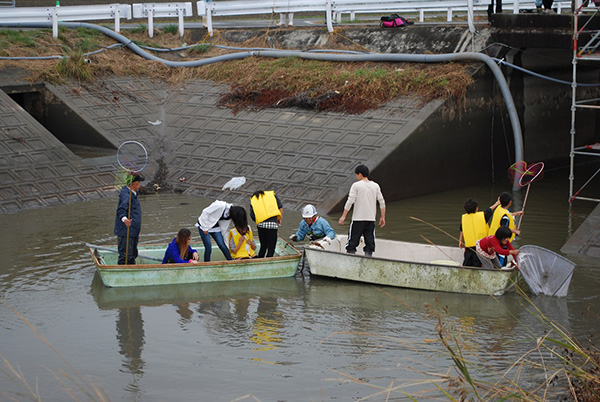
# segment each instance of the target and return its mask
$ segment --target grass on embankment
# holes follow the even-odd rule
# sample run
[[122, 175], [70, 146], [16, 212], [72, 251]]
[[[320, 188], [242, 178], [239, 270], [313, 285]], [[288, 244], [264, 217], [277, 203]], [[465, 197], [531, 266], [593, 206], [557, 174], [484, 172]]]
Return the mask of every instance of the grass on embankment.
[[[348, 113], [360, 113], [380, 106], [402, 96], [416, 96], [424, 102], [437, 98], [454, 97], [461, 100], [473, 80], [465, 63], [425, 64], [356, 62], [352, 63], [324, 62], [294, 58], [276, 59], [254, 58], [218, 63], [196, 68], [170, 68], [161, 63], [143, 59], [126, 48], [118, 47], [84, 57], [84, 53], [116, 44], [113, 40], [96, 31], [81, 28], [74, 30], [61, 28], [57, 39], [53, 38], [50, 30], [21, 31], [17, 30], [0, 30], [0, 57], [61, 55], [63, 60], [0, 60], [0, 67], [16, 66], [30, 71], [31, 80], [58, 83], [71, 79], [86, 83], [107, 75], [147, 77], [161, 79], [175, 85], [194, 79], [212, 80], [230, 85], [231, 91], [222, 96], [220, 103], [235, 110], [250, 108], [281, 107], [299, 107], [316, 110], [329, 110]], [[159, 57], [182, 61], [210, 57], [240, 51], [217, 49], [212, 44], [240, 47], [264, 47], [267, 39], [263, 36], [243, 43], [229, 43], [218, 35], [195, 47], [181, 51], [155, 54]], [[180, 38], [171, 25], [155, 32], [154, 38], [149, 39], [145, 25], [141, 25], [135, 29], [121, 33], [139, 45], [158, 48], [176, 48], [192, 41], [189, 31], [184, 38]], [[346, 45], [333, 34], [325, 48], [366, 51], [357, 44]]]

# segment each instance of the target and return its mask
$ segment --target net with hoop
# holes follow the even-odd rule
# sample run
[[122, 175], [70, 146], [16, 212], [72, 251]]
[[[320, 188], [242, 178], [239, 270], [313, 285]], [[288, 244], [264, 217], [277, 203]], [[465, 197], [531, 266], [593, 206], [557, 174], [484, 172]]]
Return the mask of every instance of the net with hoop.
[[134, 176], [139, 174], [146, 168], [148, 159], [148, 154], [145, 147], [139, 141], [126, 141], [119, 146], [117, 153], [117, 158], [118, 168], [115, 177], [115, 187], [118, 189], [131, 184]]
[[518, 161], [509, 167], [508, 173], [511, 183], [515, 186], [522, 188], [530, 184], [543, 178], [544, 162], [537, 162], [529, 165], [524, 161]]
[[[539, 180], [543, 178], [544, 162], [537, 162], [529, 165], [524, 161], [518, 161], [509, 167], [508, 172], [512, 185], [519, 188], [527, 187], [526, 195], [524, 199], [522, 211], [526, 210], [525, 209], [531, 183]], [[516, 229], [519, 229], [523, 219], [523, 215], [521, 215]]]
[[532, 292], [537, 295], [543, 295], [563, 297], [567, 295], [568, 289], [573, 272], [576, 266], [573, 262], [549, 250], [533, 245], [525, 245], [520, 248], [519, 260], [520, 266], [520, 272]]

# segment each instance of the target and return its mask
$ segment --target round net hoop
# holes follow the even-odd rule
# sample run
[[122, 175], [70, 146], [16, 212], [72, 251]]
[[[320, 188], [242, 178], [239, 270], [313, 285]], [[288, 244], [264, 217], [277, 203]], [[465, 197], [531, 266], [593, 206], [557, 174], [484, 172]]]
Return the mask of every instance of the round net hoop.
[[543, 178], [544, 162], [539, 162], [529, 165], [524, 161], [518, 161], [509, 167], [508, 172], [509, 177], [512, 184], [521, 188], [526, 186], [539, 179]]
[[139, 141], [126, 141], [119, 146], [117, 153], [117, 162], [122, 169], [132, 174], [139, 173], [145, 169], [147, 164], [148, 156], [146, 149]]
[[524, 187], [533, 182], [542, 178], [543, 178], [543, 174], [544, 164], [543, 162], [538, 162], [531, 165], [527, 166], [527, 168], [519, 180], [519, 186]]

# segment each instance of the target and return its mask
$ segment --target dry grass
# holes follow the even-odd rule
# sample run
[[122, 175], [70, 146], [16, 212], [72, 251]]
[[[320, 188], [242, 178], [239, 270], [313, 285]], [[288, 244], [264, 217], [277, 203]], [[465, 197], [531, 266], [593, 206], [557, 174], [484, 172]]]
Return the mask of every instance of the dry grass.
[[[295, 58], [275, 59], [249, 58], [192, 68], [187, 67], [171, 68], [159, 62], [146, 60], [123, 47], [110, 49], [87, 57], [91, 63], [84, 63], [83, 53], [114, 45], [114, 41], [95, 31], [84, 29], [70, 30], [61, 28], [59, 38], [53, 39], [50, 30], [29, 31], [25, 32], [4, 30], [0, 32], [0, 56], [39, 56], [60, 55], [67, 58], [63, 60], [15, 61], [0, 60], [0, 68], [14, 65], [31, 71], [31, 80], [59, 83], [66, 79], [74, 79], [85, 82], [108, 75], [144, 77], [162, 79], [175, 86], [197, 78], [229, 84], [231, 91], [223, 95], [219, 103], [234, 110], [273, 107], [298, 107], [322, 111], [330, 110], [347, 113], [360, 113], [380, 106], [401, 96], [416, 96], [426, 102], [436, 98], [463, 98], [468, 87], [473, 81], [466, 64], [454, 63], [420, 65], [403, 63], [341, 63], [306, 60]], [[212, 57], [238, 51], [215, 48], [213, 44], [250, 48], [267, 46], [267, 36], [256, 37], [242, 44], [231, 44], [217, 34], [214, 38], [206, 38], [200, 47], [170, 53], [160, 52], [158, 57], [181, 61]], [[183, 39], [175, 33], [156, 32], [153, 39], [149, 39], [144, 26], [123, 34], [139, 45], [165, 49], [181, 47], [183, 43], [192, 43], [189, 31]], [[350, 50], [363, 50], [359, 44], [344, 41], [342, 35], [333, 35], [327, 48]]]

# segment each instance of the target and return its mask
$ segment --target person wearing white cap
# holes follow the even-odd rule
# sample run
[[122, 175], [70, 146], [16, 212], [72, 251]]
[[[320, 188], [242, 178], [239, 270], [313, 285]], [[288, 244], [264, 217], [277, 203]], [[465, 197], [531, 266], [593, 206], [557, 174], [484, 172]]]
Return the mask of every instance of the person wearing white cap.
[[289, 237], [293, 241], [302, 241], [307, 236], [312, 241], [320, 240], [319, 241], [329, 242], [335, 238], [336, 234], [326, 219], [318, 216], [316, 208], [311, 204], [307, 204], [302, 211], [303, 220], [301, 221], [297, 232]]

